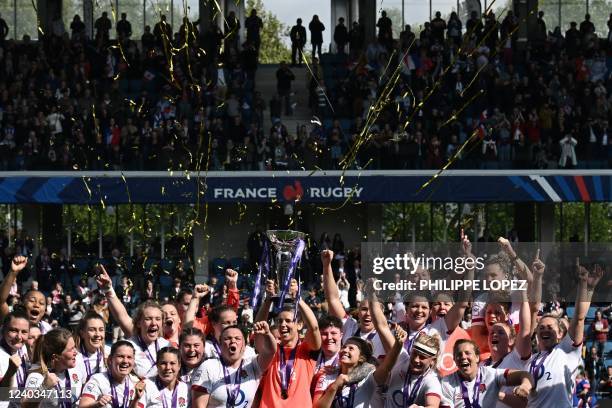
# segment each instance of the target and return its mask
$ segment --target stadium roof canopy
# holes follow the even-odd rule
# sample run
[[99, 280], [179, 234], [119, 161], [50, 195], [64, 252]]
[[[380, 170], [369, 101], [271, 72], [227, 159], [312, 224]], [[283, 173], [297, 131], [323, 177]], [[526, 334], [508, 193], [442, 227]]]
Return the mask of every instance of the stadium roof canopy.
[[444, 172], [437, 177], [438, 171], [348, 171], [343, 174], [339, 171], [231, 172], [188, 173], [176, 172], [0, 172], [0, 203], [7, 204], [15, 203], [112, 205], [130, 203], [193, 204], [198, 201], [214, 203], [267, 203], [272, 202], [291, 203], [297, 200], [306, 203], [340, 203], [349, 199], [353, 202], [370, 203], [399, 202], [461, 202], [472, 203], [497, 202], [612, 202], [612, 170], [563, 171], [559, 170], [527, 171], [505, 170], [453, 170]]

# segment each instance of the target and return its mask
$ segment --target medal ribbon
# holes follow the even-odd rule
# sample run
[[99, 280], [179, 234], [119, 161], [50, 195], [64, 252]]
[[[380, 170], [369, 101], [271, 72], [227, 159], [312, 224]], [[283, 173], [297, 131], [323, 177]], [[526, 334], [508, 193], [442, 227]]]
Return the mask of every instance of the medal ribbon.
[[[325, 361], [325, 357], [322, 351], [319, 351], [319, 356], [317, 360], [317, 364], [316, 366], [315, 373], [326, 366]], [[332, 363], [327, 366], [330, 366], [337, 367], [338, 365], [339, 357], [337, 353], [336, 356], [332, 362]]]
[[211, 340], [210, 340], [217, 354], [217, 358], [221, 358], [221, 350], [219, 344], [214, 336], [212, 336]]
[[96, 369], [95, 373], [92, 371], [90, 363], [89, 354], [83, 344], [81, 344], [81, 353], [83, 357], [84, 362], [87, 376], [86, 381], [94, 374], [100, 372], [100, 365], [102, 358], [102, 354], [99, 349], [96, 352]]
[[225, 363], [221, 357], [220, 361], [223, 368], [224, 376], [224, 381], [226, 386], [227, 400], [227, 407], [234, 407], [236, 403], [237, 398], [239, 394], [241, 385], [241, 374], [242, 370], [243, 360], [241, 360], [241, 363], [234, 376], [234, 380], [232, 381], [231, 375]]
[[[549, 354], [549, 352], [539, 352], [530, 363], [530, 372], [534, 378], [535, 386], [536, 387], [539, 380], [544, 375], [543, 370], [541, 370], [543, 366], [545, 361]], [[538, 360], [541, 356], [541, 359], [538, 363]], [[542, 372], [540, 375], [540, 370]]]
[[[65, 390], [70, 390], [71, 388], [71, 384], [70, 375], [68, 371], [69, 370], [65, 370]], [[62, 399], [60, 403], [59, 404], [60, 407], [67, 408], [71, 408], [72, 406], [72, 401], [69, 402], [65, 400], [67, 399]], [[55, 390], [56, 388], [57, 392], [58, 397], [62, 396], [63, 392], [59, 383], [55, 385]]]
[[[349, 396], [346, 398], [342, 397], [342, 392], [343, 388], [339, 390], [335, 398], [336, 402], [335, 406], [336, 405], [342, 408], [352, 408], [354, 404], [354, 400], [356, 388], [357, 388], [357, 384], [352, 384], [349, 389]], [[344, 402], [346, 399], [347, 403], [345, 404]]]
[[424, 327], [419, 330], [416, 333], [413, 337], [406, 342], [405, 343], [405, 348], [408, 352], [410, 355], [413, 344], [416, 339], [425, 328], [426, 327]]
[[[145, 344], [142, 338], [138, 334], [137, 339], [140, 349], [145, 352], [147, 356], [147, 359], [151, 362], [152, 366], [156, 365], [156, 360], [151, 353], [149, 349]], [[154, 343], [155, 343], [155, 347], [156, 355], [158, 351], [158, 347], [157, 338]]]
[[[165, 392], [167, 389], [157, 378], [156, 383], [157, 387], [160, 392], [161, 400], [163, 408], [168, 408], [166, 398], [166, 392]], [[171, 398], [170, 408], [176, 408], [177, 406], [177, 398], [178, 394], [177, 394], [180, 381], [177, 381], [173, 390]]]
[[467, 382], [462, 380], [460, 381], [463, 401], [464, 401], [465, 408], [481, 408], [479, 403], [479, 399], [481, 379], [481, 372], [479, 368], [477, 377], [474, 384], [473, 393], [473, 401], [470, 401], [469, 394], [466, 384]]
[[402, 391], [404, 406], [408, 407], [412, 405], [416, 399], [417, 394], [419, 390], [424, 377], [429, 371], [429, 370], [420, 376], [419, 376], [411, 390], [410, 389], [410, 383], [412, 376], [407, 371], [403, 386]]
[[[375, 336], [377, 332], [375, 331], [377, 330], [373, 330], [366, 336], [366, 340], [371, 341]], [[355, 332], [353, 336], [356, 337], [360, 337], [361, 339], [361, 330], [359, 327]]]
[[288, 361], [285, 360], [285, 352], [284, 347], [280, 346], [280, 369], [279, 374], [281, 382], [281, 389], [284, 395], [288, 395], [288, 391], [290, 384], [294, 363], [299, 343], [291, 350]]
[[122, 404], [119, 405], [117, 393], [112, 377], [109, 374], [109, 381], [111, 385], [111, 389], [112, 405], [113, 408], [127, 408], [129, 401], [130, 382], [127, 376], [124, 382], [124, 388]]

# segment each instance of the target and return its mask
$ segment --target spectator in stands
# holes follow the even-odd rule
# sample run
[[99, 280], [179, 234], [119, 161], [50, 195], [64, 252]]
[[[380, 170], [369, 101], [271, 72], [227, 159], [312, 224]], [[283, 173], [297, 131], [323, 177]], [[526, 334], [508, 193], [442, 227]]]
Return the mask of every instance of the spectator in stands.
[[3, 19], [1, 13], [0, 16], [0, 44], [1, 46], [4, 42], [10, 31], [8, 26], [5, 20]]
[[277, 90], [278, 94], [284, 102], [284, 106], [285, 114], [289, 116], [293, 114], [292, 110], [291, 101], [291, 83], [295, 80], [295, 76], [285, 61], [282, 61], [279, 68], [276, 73], [277, 83]]
[[161, 15], [160, 21], [156, 23], [153, 30], [153, 34], [156, 40], [156, 44], [164, 50], [168, 47], [168, 43], [173, 39], [171, 24], [167, 23], [165, 15]]
[[560, 168], [575, 168], [577, 164], [576, 153], [575, 148], [578, 143], [576, 139], [572, 133], [567, 133], [559, 143], [561, 148], [561, 155], [559, 160], [559, 164]]
[[71, 39], [74, 41], [81, 41], [85, 39], [85, 32], [86, 28], [84, 23], [78, 14], [74, 16], [73, 20], [70, 25], [71, 33]]
[[447, 26], [447, 37], [457, 46], [461, 45], [462, 31], [462, 23], [455, 11], [454, 10], [451, 14], [446, 26]]
[[[477, 11], [472, 11], [469, 19], [466, 23], [466, 33], [470, 39], [475, 39], [479, 41], [482, 35], [483, 28], [482, 21]], [[505, 17], [508, 18], [509, 14]]]
[[334, 31], [334, 40], [336, 44], [337, 51], [340, 55], [345, 53], [345, 47], [349, 40], [348, 32], [347, 28], [344, 23], [344, 18], [340, 17]]
[[363, 27], [360, 23], [355, 21], [352, 26], [349, 32], [349, 49], [351, 57], [355, 57], [363, 49], [364, 45], [365, 37], [365, 33]]
[[444, 33], [447, 28], [447, 24], [441, 17], [441, 13], [442, 12], [438, 11], [435, 14], [435, 18], [431, 22], [432, 34], [433, 40], [441, 44], [444, 43]]
[[96, 41], [102, 40], [104, 44], [109, 41], [109, 33], [112, 27], [111, 21], [108, 17], [107, 12], [103, 12], [101, 16], [95, 22], [93, 27], [97, 30], [95, 35]]
[[314, 58], [316, 54], [320, 60], [321, 56], [323, 39], [322, 32], [326, 29], [322, 22], [320, 22], [318, 15], [315, 14], [309, 24], [309, 28], [311, 40], [312, 48], [312, 57]]
[[603, 358], [599, 355], [597, 347], [593, 346], [590, 349], [588, 354], [585, 359], [585, 364], [584, 368], [589, 381], [592, 385], [595, 391], [599, 385], [599, 382], [605, 372], [605, 366]]
[[605, 351], [605, 347], [609, 331], [608, 320], [603, 318], [602, 312], [599, 308], [595, 313], [595, 320], [591, 323], [590, 330], [593, 336], [593, 346], [597, 347], [599, 358], [603, 358]]
[[129, 40], [132, 34], [132, 30], [131, 23], [127, 19], [127, 13], [121, 13], [121, 19], [117, 23], [116, 29], [117, 31], [118, 39], [122, 41], [125, 40]]
[[144, 32], [142, 36], [141, 37], [141, 45], [142, 43], [143, 52], [146, 54], [154, 47], [155, 43], [155, 36], [151, 32], [151, 28], [148, 24], [144, 28]]
[[579, 29], [581, 35], [583, 40], [584, 41], [586, 37], [595, 33], [595, 27], [593, 23], [591, 22], [591, 18], [590, 14], [585, 14], [585, 18], [583, 22], [581, 22]]
[[239, 35], [241, 26], [240, 21], [236, 15], [234, 11], [230, 11], [224, 22], [224, 29], [227, 47], [232, 49], [237, 53], [239, 49], [240, 39]]
[[608, 366], [606, 371], [602, 373], [601, 381], [599, 381], [599, 385], [598, 390], [604, 397], [609, 398], [612, 396], [612, 366]]
[[261, 44], [261, 36], [260, 32], [263, 27], [263, 21], [257, 14], [257, 9], [252, 9], [249, 17], [245, 21], [245, 27], [247, 32], [246, 37], [247, 41], [253, 44], [258, 51], [259, 51]]
[[306, 43], [306, 30], [302, 23], [302, 19], [298, 18], [295, 25], [291, 28], [290, 35], [291, 42], [292, 46], [292, 66], [302, 66], [303, 54], [303, 49]]
[[385, 45], [386, 48], [390, 48], [392, 44], [393, 39], [392, 26], [392, 21], [387, 15], [386, 11], [382, 9], [381, 16], [378, 20], [376, 25], [378, 28], [378, 40], [381, 44]]

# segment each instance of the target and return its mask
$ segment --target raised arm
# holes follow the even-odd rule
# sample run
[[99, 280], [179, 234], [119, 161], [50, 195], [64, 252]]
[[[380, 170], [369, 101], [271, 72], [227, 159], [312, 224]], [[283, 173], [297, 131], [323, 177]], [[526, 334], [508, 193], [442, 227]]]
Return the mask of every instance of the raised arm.
[[116, 295], [112, 286], [112, 282], [103, 265], [99, 265], [100, 272], [96, 277], [97, 284], [100, 289], [106, 296], [110, 312], [121, 328], [125, 335], [125, 337], [131, 337], [134, 333], [134, 328], [133, 321], [122, 302]]
[[298, 305], [301, 315], [301, 317], [307, 329], [304, 339], [309, 346], [312, 350], [319, 350], [321, 347], [321, 338], [319, 330], [318, 323], [316, 317], [309, 306], [300, 298]]
[[[532, 270], [534, 277], [533, 281], [529, 285], [529, 295], [530, 317], [530, 322], [531, 326], [530, 331], [532, 335], [537, 327], [537, 316], [539, 311], [542, 298], [542, 283], [545, 267], [539, 268], [539, 263], [537, 266], [534, 260], [534, 264], [532, 266]], [[539, 259], [539, 249], [536, 254], [536, 259], [540, 260]]]
[[[448, 333], [451, 333], [458, 327], [462, 320], [472, 293], [470, 285], [468, 290], [463, 291], [457, 300], [453, 305], [444, 318], [447, 327]], [[463, 254], [465, 259], [471, 259], [473, 267], [471, 268], [467, 268], [464, 277], [464, 281], [470, 281], [474, 279], [475, 256], [473, 255], [471, 242], [469, 240], [468, 236], [465, 234], [463, 229], [461, 229], [460, 237]]]
[[379, 336], [386, 354], [388, 354], [392, 348], [395, 342], [395, 339], [389, 327], [380, 303], [375, 292], [373, 284], [373, 278], [368, 279], [366, 293], [369, 305], [370, 314], [375, 328]]
[[517, 268], [518, 276], [530, 283], [533, 281], [533, 276], [528, 266], [525, 264], [514, 250], [509, 240], [505, 238], [501, 237], [497, 239], [500, 247], [509, 257], [515, 267]]
[[237, 287], [238, 276], [238, 272], [232, 269], [227, 269], [225, 273], [225, 279], [228, 291], [226, 304], [231, 307], [238, 311], [240, 304], [240, 296], [239, 291]]
[[328, 305], [329, 314], [337, 317], [341, 319], [345, 318], [346, 314], [345, 310], [340, 300], [339, 291], [333, 276], [333, 272], [331, 264], [334, 254], [332, 250], [323, 250], [321, 253], [321, 258], [323, 266], [323, 286], [324, 292]]
[[516, 336], [515, 347], [520, 357], [526, 360], [531, 354], [531, 310], [526, 290], [520, 292], [522, 298], [519, 313], [519, 331]]
[[189, 304], [188, 308], [185, 313], [184, 320], [181, 325], [185, 328], [189, 328], [192, 327], [198, 310], [201, 299], [209, 293], [209, 287], [204, 284], [199, 284], [195, 286], [194, 294]]
[[254, 323], [255, 344], [257, 352], [258, 352], [257, 359], [258, 364], [262, 372], [266, 371], [271, 363], [276, 352], [277, 344], [275, 337], [271, 332], [268, 323], [264, 321]]
[[266, 295], [258, 310], [254, 321], [256, 322], [263, 321], [267, 321], [268, 319], [270, 308], [272, 304], [272, 298], [276, 293], [275, 282], [272, 280], [267, 280], [266, 285]]
[[11, 262], [11, 266], [10, 270], [3, 280], [0, 286], [0, 318], [3, 319], [9, 312], [9, 308], [7, 302], [10, 292], [11, 287], [15, 282], [17, 277], [21, 270], [23, 270], [27, 264], [27, 258], [23, 256], [15, 256]]
[[579, 257], [576, 260], [576, 266], [578, 278], [578, 285], [577, 296], [575, 306], [575, 313], [570, 323], [568, 333], [574, 344], [582, 344], [584, 337], [584, 330], [585, 320], [591, 301], [594, 290], [597, 284], [603, 275], [603, 270], [598, 264], [594, 265], [593, 271], [589, 272], [586, 268], [580, 265]]
[[390, 351], [386, 351], [385, 357], [380, 365], [376, 369], [373, 375], [376, 382], [379, 386], [386, 384], [388, 381], [390, 373], [393, 368], [402, 349], [405, 341], [407, 338], [407, 334], [401, 327], [397, 326], [394, 338], [394, 342]]

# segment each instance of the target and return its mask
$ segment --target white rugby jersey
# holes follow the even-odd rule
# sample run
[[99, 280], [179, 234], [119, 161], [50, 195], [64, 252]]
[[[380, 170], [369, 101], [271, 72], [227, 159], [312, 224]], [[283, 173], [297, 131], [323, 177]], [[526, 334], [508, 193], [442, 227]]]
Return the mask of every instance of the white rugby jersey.
[[506, 378], [508, 369], [496, 369], [489, 367], [479, 367], [479, 373], [474, 380], [468, 382], [463, 380], [457, 372], [443, 378], [441, 382], [442, 394], [442, 399], [440, 407], [457, 408], [466, 408], [462, 391], [462, 382], [467, 390], [469, 401], [473, 402], [477, 396], [479, 406], [484, 408], [495, 407], [498, 400], [498, 394], [501, 389], [506, 383]]
[[358, 321], [352, 317], [346, 316], [343, 320], [343, 334], [342, 343], [344, 344], [349, 338], [354, 336], [362, 338], [364, 340], [370, 341], [373, 347], [373, 356], [378, 359], [383, 358], [386, 354], [380, 338], [379, 334], [374, 330], [368, 333], [362, 333], [359, 327]]
[[[209, 359], [213, 358], [215, 359], [219, 359], [219, 352], [218, 352], [214, 342], [210, 340], [206, 340], [205, 344], [204, 355], [204, 359]], [[246, 345], [244, 353], [243, 358], [251, 358], [256, 356], [256, 351], [250, 346]]]
[[[521, 371], [525, 370], [525, 364], [527, 360], [523, 360], [515, 349], [514, 349], [509, 353], [494, 367], [493, 367], [488, 359], [480, 363], [481, 366], [490, 366], [494, 368], [502, 369], [521, 370]], [[505, 386], [500, 390], [508, 395], [512, 395], [514, 387], [509, 386]], [[510, 406], [500, 401], [499, 400], [495, 406], [497, 408], [510, 408]]]
[[572, 392], [574, 384], [574, 377], [578, 366], [582, 365], [581, 351], [582, 345], [574, 345], [569, 335], [566, 335], [556, 347], [547, 355], [544, 353], [535, 353], [527, 362], [524, 369], [530, 371], [536, 382], [536, 387], [535, 392], [532, 392], [528, 399], [528, 407], [549, 408], [549, 407], [560, 408], [572, 407]]
[[[27, 348], [24, 344], [18, 352], [22, 361], [22, 365], [14, 375], [9, 386], [10, 388], [20, 387], [24, 387], [28, 371], [30, 364], [28, 360], [28, 355]], [[10, 352], [1, 347], [0, 348], [0, 380], [4, 377], [9, 367], [9, 361], [11, 354]], [[16, 403], [9, 403], [4, 401], [0, 401], [0, 408], [13, 407], [20, 406]]]
[[[355, 408], [378, 407], [382, 406], [380, 393], [377, 393], [377, 385], [373, 376], [374, 370], [363, 379], [356, 384], [346, 385], [343, 387], [340, 395], [335, 397], [332, 407], [351, 407]], [[329, 386], [334, 383], [338, 375], [337, 373], [321, 373], [315, 387], [315, 394], [323, 394]]]
[[[201, 393], [209, 394], [208, 407], [226, 407], [228, 402], [228, 391], [232, 392], [232, 385], [226, 385], [225, 373], [220, 359], [213, 359], [205, 360], [202, 364], [192, 375], [192, 390]], [[233, 406], [237, 408], [246, 408], [251, 407], [257, 391], [263, 373], [257, 361], [257, 356], [250, 358], [243, 357], [241, 368], [226, 367], [229, 381], [235, 387], [239, 382], [240, 386], [235, 392], [236, 398]]]
[[[107, 372], [107, 365], [106, 360], [110, 353], [111, 347], [104, 345], [104, 352], [98, 352], [90, 353], [83, 348], [79, 350], [76, 359], [76, 368], [80, 369], [81, 377], [86, 382], [94, 374]], [[82, 354], [84, 350], [86, 354]]]
[[147, 346], [136, 336], [126, 339], [135, 347], [135, 365], [134, 370], [137, 376], [151, 379], [157, 376], [157, 366], [156, 368], [157, 351], [162, 348], [170, 346], [170, 343], [165, 339], [161, 337]]
[[[134, 375], [129, 375], [123, 383], [111, 385], [109, 373], [99, 373], [93, 375], [85, 385], [83, 389], [81, 397], [87, 397], [96, 400], [103, 395], [110, 395], [114, 401], [104, 406], [104, 408], [128, 408], [130, 403], [134, 399], [135, 391], [135, 385], [139, 380]], [[161, 395], [155, 383], [145, 378], [145, 390], [137, 404], [139, 408], [163, 408], [161, 399]]]
[[160, 393], [160, 397], [162, 404], [162, 408], [186, 408], [191, 406], [191, 392], [190, 385], [184, 382], [178, 381], [173, 391], [167, 388], [160, 388], [159, 381], [157, 384]]
[[[56, 374], [59, 380], [59, 384], [55, 387], [63, 390], [63, 395], [71, 398], [72, 406], [75, 406], [81, 393], [82, 388], [84, 384], [84, 378], [81, 377], [79, 371], [74, 367]], [[44, 381], [44, 376], [39, 372], [31, 372], [26, 379], [26, 387], [35, 389], [37, 388], [41, 388]], [[61, 406], [61, 402], [54, 398], [45, 400], [40, 403], [39, 408], [50, 407], [56, 407]], [[38, 366], [33, 366], [34, 369], [41, 368]], [[62, 402], [68, 402], [67, 400]]]
[[190, 385], [191, 383], [191, 378], [193, 373], [197, 368], [197, 367], [189, 369], [187, 369], [183, 362], [182, 365], [181, 371], [179, 375], [180, 381], [184, 382]]
[[41, 320], [38, 324], [39, 329], [41, 330], [41, 334], [43, 335], [47, 333], [53, 329], [51, 325], [47, 322], [43, 320]]
[[[436, 396], [441, 399], [442, 392], [440, 382], [435, 372], [435, 369], [429, 369], [422, 377], [418, 375], [411, 375], [409, 371], [410, 356], [406, 350], [402, 349], [392, 370], [387, 385], [386, 390], [383, 394], [386, 408], [408, 407], [413, 404], [426, 406], [426, 396]], [[406, 394], [408, 401], [404, 402], [404, 387], [406, 387]]]

